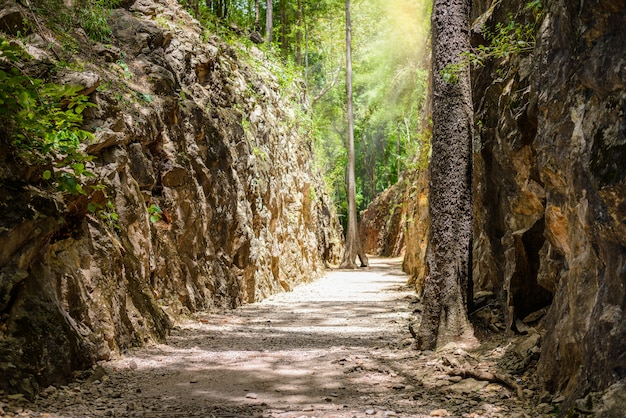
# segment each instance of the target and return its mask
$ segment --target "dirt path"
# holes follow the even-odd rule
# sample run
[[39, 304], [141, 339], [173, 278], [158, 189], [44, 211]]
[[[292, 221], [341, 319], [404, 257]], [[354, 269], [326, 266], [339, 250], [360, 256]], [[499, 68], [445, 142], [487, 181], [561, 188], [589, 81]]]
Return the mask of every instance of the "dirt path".
[[204, 313], [176, 327], [167, 343], [131, 351], [122, 358], [99, 367], [92, 376], [68, 387], [48, 388], [35, 403], [26, 404], [17, 399], [0, 401], [0, 416], [81, 417], [109, 416], [114, 417], [339, 417], [396, 416], [407, 417], [440, 416], [487, 417], [538, 416], [538, 409], [530, 413], [526, 402], [519, 400], [507, 389], [499, 385], [447, 376], [446, 371], [456, 363], [472, 361], [473, 356], [456, 347], [436, 353], [415, 351], [408, 330], [408, 321], [417, 305], [412, 291], [405, 286], [406, 277], [399, 269], [400, 259], [373, 259], [371, 269], [352, 272], [333, 271], [319, 281], [298, 287], [292, 292], [277, 295], [263, 302], [220, 313]]

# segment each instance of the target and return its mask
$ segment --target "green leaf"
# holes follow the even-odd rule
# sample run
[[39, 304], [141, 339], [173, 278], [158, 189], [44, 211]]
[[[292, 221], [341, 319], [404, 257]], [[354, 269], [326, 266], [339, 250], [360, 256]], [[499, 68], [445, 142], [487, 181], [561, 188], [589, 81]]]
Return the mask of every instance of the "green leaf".
[[159, 214], [159, 216], [162, 212], [162, 211], [158, 205], [154, 204], [151, 204], [147, 209], [148, 213], [151, 214]]
[[52, 174], [50, 170], [45, 170], [42, 175], [43, 179], [48, 180], [52, 177]]
[[72, 164], [71, 167], [77, 175], [81, 175], [84, 171], [85, 168], [84, 164], [80, 163], [74, 163], [76, 164]]

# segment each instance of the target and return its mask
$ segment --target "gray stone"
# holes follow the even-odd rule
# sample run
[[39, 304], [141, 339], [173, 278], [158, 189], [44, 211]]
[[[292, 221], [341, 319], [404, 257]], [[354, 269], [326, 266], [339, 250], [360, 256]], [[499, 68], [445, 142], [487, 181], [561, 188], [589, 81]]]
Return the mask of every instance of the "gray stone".
[[624, 416], [624, 411], [626, 411], [626, 383], [623, 381], [612, 385], [603, 393], [599, 401], [594, 404], [593, 412], [593, 416], [598, 418], [602, 417], [611, 418], [620, 418]]
[[59, 78], [58, 83], [63, 85], [76, 86], [82, 87], [83, 88], [76, 93], [87, 96], [94, 92], [101, 83], [101, 79], [99, 75], [93, 72], [69, 72], [71, 73], [64, 74]]
[[486, 387], [490, 383], [486, 381], [479, 381], [472, 378], [467, 378], [469, 379], [464, 379], [447, 387], [448, 389], [458, 393], [467, 394], [475, 393], [480, 391]]

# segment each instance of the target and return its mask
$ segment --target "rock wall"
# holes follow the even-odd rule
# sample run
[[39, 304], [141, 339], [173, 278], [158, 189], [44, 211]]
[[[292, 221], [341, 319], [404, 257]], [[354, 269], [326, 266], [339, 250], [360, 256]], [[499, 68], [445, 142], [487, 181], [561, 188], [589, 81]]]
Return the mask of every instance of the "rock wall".
[[405, 184], [403, 180], [379, 194], [361, 214], [359, 225], [359, 234], [364, 251], [368, 254], [376, 256], [391, 257], [396, 257], [402, 255], [404, 248], [404, 230], [406, 215], [404, 205], [403, 193], [405, 188]]
[[[574, 406], [583, 411], [603, 396], [595, 393], [611, 387], [622, 388], [626, 373], [626, 229], [626, 132], [625, 103], [626, 63], [622, 46], [626, 40], [626, 2], [546, 0], [537, 27], [536, 44], [532, 53], [510, 55], [506, 58], [485, 60], [485, 66], [472, 71], [475, 113], [474, 176], [474, 234], [473, 267], [474, 292], [492, 291], [503, 306], [507, 332], [517, 332], [521, 320], [533, 313], [536, 328], [543, 334], [537, 375], [546, 391], [565, 398], [564, 411]], [[428, 180], [425, 174], [404, 173], [408, 181], [387, 191], [364, 216], [366, 223], [362, 233], [368, 246], [382, 254], [387, 241], [396, 242], [392, 230], [404, 230], [405, 266], [419, 292], [428, 273], [424, 262], [428, 235]], [[507, 26], [512, 18], [518, 25], [535, 22], [524, 0], [501, 2], [472, 0], [472, 42], [475, 47], [485, 42], [483, 25], [493, 30], [499, 22]], [[590, 392], [588, 400], [573, 402]], [[402, 208], [400, 217], [390, 208]], [[542, 322], [535, 322], [547, 310]]]
[[[424, 282], [429, 274], [426, 259], [426, 253], [428, 245], [428, 239], [430, 231], [430, 225], [428, 191], [430, 175], [427, 169], [423, 168], [406, 174], [410, 185], [405, 194], [406, 209], [407, 215], [405, 231], [405, 252], [402, 267], [404, 272], [409, 274], [409, 283], [414, 286], [418, 296], [422, 297]], [[427, 156], [423, 156], [423, 162], [427, 161]]]
[[428, 274], [425, 259], [430, 224], [428, 204], [428, 186], [427, 151], [426, 149], [420, 159], [422, 168], [408, 170], [403, 173], [399, 182], [380, 194], [376, 198], [361, 215], [359, 229], [360, 237], [366, 253], [378, 256], [391, 257], [404, 256], [403, 265], [403, 271], [409, 274], [409, 284], [414, 286], [417, 293], [421, 295], [425, 278]]
[[[86, 196], [60, 198], [41, 189], [41, 169], [24, 166], [9, 155], [5, 140], [0, 142], [0, 243], [0, 377], [0, 390], [32, 394], [49, 384], [66, 382], [74, 371], [111, 357], [124, 348], [164, 338], [175, 319], [196, 311], [257, 301], [320, 276], [326, 263], [339, 261], [340, 228], [331, 203], [312, 167], [312, 152], [297, 122], [300, 88], [282, 82], [261, 50], [232, 47], [204, 30], [173, 0], [136, 0], [114, 11], [109, 21], [113, 33], [111, 44], [93, 43], [80, 28], [73, 35], [80, 46], [78, 73], [60, 65], [54, 52], [62, 47], [49, 30], [27, 36], [25, 43], [35, 60], [29, 65], [62, 68], [54, 76], [58, 82], [82, 85], [94, 104], [85, 114], [85, 128], [94, 132], [96, 141], [85, 148], [95, 158], [90, 168], [105, 190], [90, 187]], [[111, 200], [117, 217], [106, 211], [90, 213], [88, 203], [104, 206]], [[12, 12], [22, 13], [22, 21], [32, 15], [13, 3]], [[45, 17], [39, 16], [38, 26], [45, 25]]]
[[[537, 374], [550, 392], [565, 395], [568, 403], [591, 390], [601, 390], [626, 377], [626, 287], [626, 211], [626, 121], [624, 117], [626, 98], [626, 63], [624, 56], [626, 2], [548, 0], [543, 2], [544, 14], [537, 29], [537, 42], [533, 53], [490, 62], [473, 73], [477, 139], [474, 176], [475, 188], [474, 279], [478, 287], [495, 291], [506, 308], [508, 329], [515, 329], [515, 321], [543, 307], [548, 307]], [[499, 22], [508, 23], [510, 12], [518, 23], [530, 19], [524, 8], [527, 1], [500, 2], [488, 11], [489, 2], [474, 1], [475, 15], [492, 28]], [[474, 27], [474, 45], [482, 42], [479, 25]]]

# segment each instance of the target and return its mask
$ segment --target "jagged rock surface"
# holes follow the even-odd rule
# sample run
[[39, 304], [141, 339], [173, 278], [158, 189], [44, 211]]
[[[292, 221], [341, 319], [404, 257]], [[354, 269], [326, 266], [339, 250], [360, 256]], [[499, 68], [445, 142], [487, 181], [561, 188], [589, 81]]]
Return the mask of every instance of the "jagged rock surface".
[[[474, 96], [479, 144], [475, 160], [476, 211], [474, 261], [474, 279], [480, 288], [494, 290], [503, 302], [508, 328], [527, 314], [549, 305], [537, 373], [549, 391], [567, 397], [566, 405], [589, 390], [601, 390], [626, 376], [626, 336], [624, 272], [626, 268], [625, 214], [626, 198], [626, 122], [624, 118], [626, 67], [623, 50], [626, 2], [622, 0], [609, 3], [597, 1], [576, 2], [555, 0], [544, 3], [544, 13], [537, 31], [537, 44], [532, 54], [491, 63], [475, 72]], [[509, 13], [522, 22], [525, 1], [499, 3], [484, 19], [490, 28], [498, 22], [507, 23]], [[487, 11], [488, 4], [476, 1], [477, 15]]]
[[404, 183], [401, 179], [401, 181], [382, 192], [368, 206], [366, 210], [362, 212], [359, 225], [359, 234], [363, 248], [365, 252], [376, 256], [395, 257], [402, 254], [404, 247], [404, 233], [403, 229], [405, 217], [405, 211], [403, 207], [403, 199]]
[[[0, 390], [33, 394], [50, 384], [67, 382], [73, 371], [110, 358], [124, 348], [164, 338], [176, 317], [212, 307], [232, 307], [292, 288], [296, 284], [317, 278], [327, 262], [338, 262], [341, 245], [338, 222], [318, 176], [313, 173], [311, 150], [299, 133], [293, 108], [298, 89], [291, 88], [294, 98], [281, 97], [279, 82], [260, 50], [252, 48], [246, 62], [239, 51], [207, 33], [173, 0], [138, 0], [116, 10], [109, 21], [113, 33], [111, 45], [92, 43], [80, 29], [73, 34], [82, 46], [85, 69], [78, 74], [64, 68], [57, 76], [58, 82], [80, 84], [96, 106], [85, 113], [85, 127], [95, 133], [96, 141], [85, 150], [95, 157], [92, 169], [107, 191], [62, 200], [36, 188], [41, 171], [20, 165], [3, 150], [0, 154], [0, 334], [0, 376]], [[32, 35], [25, 40], [37, 63], [58, 64], [51, 52], [59, 46]], [[105, 204], [110, 199], [120, 220], [89, 212], [87, 203]]]
[[[416, 291], [421, 295], [424, 281], [427, 275], [427, 267], [423, 260], [425, 259], [429, 230], [428, 201], [428, 172], [426, 168], [405, 171], [399, 182], [380, 194], [368, 207], [362, 214], [359, 229], [360, 235], [365, 251], [370, 254], [391, 257], [404, 256], [402, 270], [409, 274], [409, 284], [414, 286]], [[424, 163], [427, 156], [423, 156]]]
[[[614, 2], [553, 0], [544, 2], [543, 15], [538, 23], [536, 46], [531, 54], [515, 54], [505, 59], [485, 61], [485, 67], [473, 69], [473, 83], [476, 129], [474, 161], [474, 231], [473, 274], [475, 292], [494, 292], [504, 310], [504, 327], [510, 332], [521, 332], [528, 319], [547, 311], [545, 319], [529, 321], [543, 333], [538, 373], [544, 387], [556, 397], [565, 399], [564, 408], [578, 408], [584, 401], [573, 402], [588, 391], [601, 391], [626, 378], [626, 289], [624, 285], [626, 266], [626, 211], [626, 121], [624, 117], [626, 98], [626, 63], [624, 56], [626, 1]], [[507, 25], [512, 18], [519, 24], [533, 22], [525, 1], [499, 2], [473, 0], [472, 9], [474, 47], [485, 42], [482, 32], [483, 23], [493, 30], [498, 23]], [[417, 217], [407, 223], [405, 264], [415, 277], [424, 277], [426, 243], [428, 220]], [[376, 230], [363, 232], [372, 244], [393, 229], [387, 222], [388, 215]], [[424, 191], [425, 211], [411, 212], [427, 215], [427, 182], [416, 182], [416, 187]], [[421, 208], [416, 197], [412, 194], [401, 206], [411, 204]], [[378, 207], [389, 208], [401, 205], [396, 202], [377, 203]], [[392, 190], [383, 196], [400, 199], [401, 194]]]
[[405, 201], [407, 216], [405, 230], [405, 252], [402, 266], [403, 270], [410, 275], [409, 284], [413, 285], [417, 293], [421, 296], [425, 280], [428, 275], [428, 267], [425, 261], [430, 229], [429, 206], [428, 194], [429, 174], [427, 169], [421, 169], [411, 173], [407, 173], [407, 177], [410, 179], [408, 188], [405, 193]]

